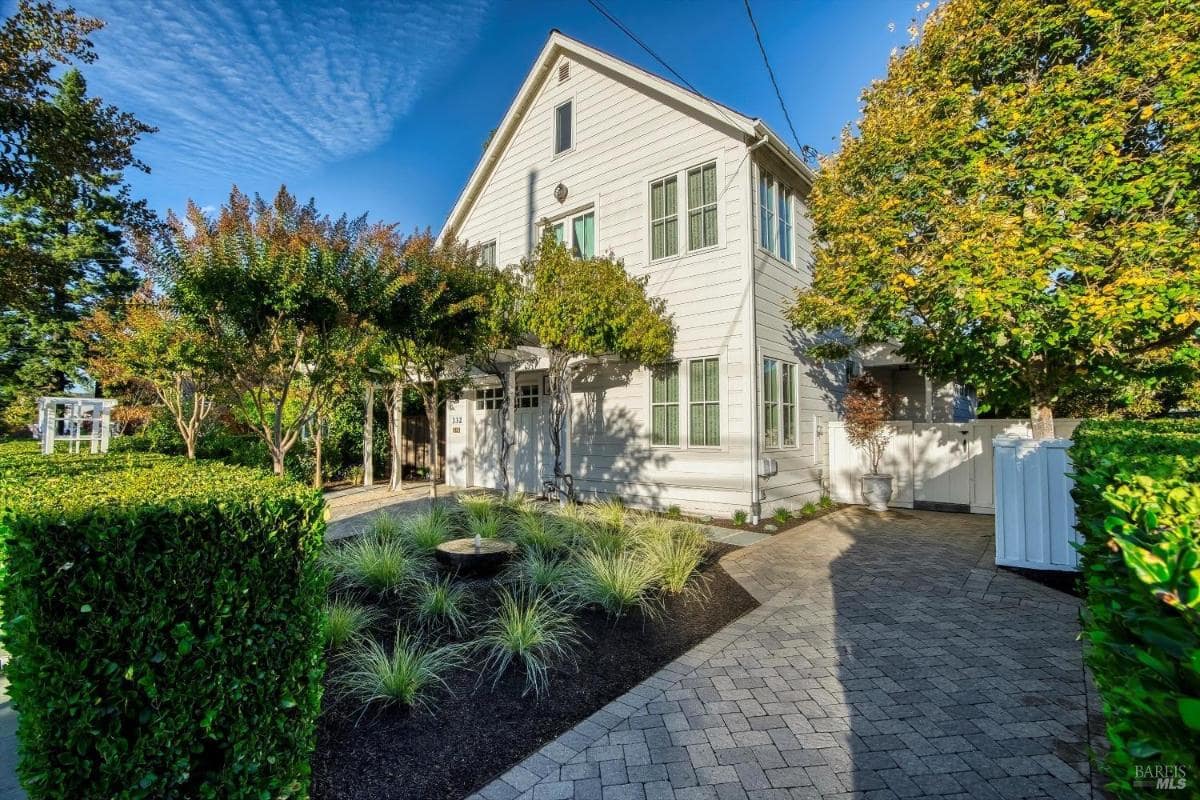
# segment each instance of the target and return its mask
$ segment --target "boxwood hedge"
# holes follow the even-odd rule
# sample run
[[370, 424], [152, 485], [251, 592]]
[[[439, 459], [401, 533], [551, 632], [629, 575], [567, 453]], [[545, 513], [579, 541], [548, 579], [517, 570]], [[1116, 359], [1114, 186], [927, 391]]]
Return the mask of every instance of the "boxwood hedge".
[[1103, 701], [1108, 736], [1112, 746], [1104, 767], [1118, 796], [1144, 796], [1147, 788], [1136, 783], [1166, 774], [1186, 778], [1188, 787], [1200, 778], [1200, 420], [1140, 422], [1086, 422], [1076, 430], [1071, 455], [1077, 474], [1074, 492], [1082, 541], [1082, 566], [1086, 590], [1085, 636], [1089, 643], [1087, 658]]
[[324, 666], [320, 628], [326, 578], [317, 564], [325, 532], [320, 494], [260, 471], [148, 454], [39, 456], [29, 443], [0, 445], [0, 530], [8, 552], [3, 594], [10, 691], [19, 714], [19, 777], [32, 798], [278, 798], [306, 796]]

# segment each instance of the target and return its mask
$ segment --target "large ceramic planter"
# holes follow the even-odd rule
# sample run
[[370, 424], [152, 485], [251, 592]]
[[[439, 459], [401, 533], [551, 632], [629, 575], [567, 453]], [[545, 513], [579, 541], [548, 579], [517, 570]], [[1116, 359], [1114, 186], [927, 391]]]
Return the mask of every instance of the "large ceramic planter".
[[888, 510], [888, 505], [893, 493], [892, 476], [885, 474], [864, 474], [861, 479], [861, 490], [863, 499], [870, 510], [882, 512]]

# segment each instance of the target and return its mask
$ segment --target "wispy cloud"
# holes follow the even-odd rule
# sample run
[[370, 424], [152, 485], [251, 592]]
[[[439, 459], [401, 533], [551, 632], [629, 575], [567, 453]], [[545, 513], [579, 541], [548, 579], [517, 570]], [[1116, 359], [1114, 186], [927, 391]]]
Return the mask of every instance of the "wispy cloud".
[[334, 4], [254, 0], [237, 3], [230, 0], [96, 0], [76, 3], [80, 11], [105, 19], [107, 26], [96, 38], [100, 59], [86, 70], [95, 92], [160, 128], [138, 151], [156, 169], [215, 175], [275, 175], [309, 171], [323, 164], [372, 149], [387, 138], [395, 122], [407, 112], [436, 72], [452, 64], [478, 37], [488, 0], [431, 0], [403, 3], [384, 0]]

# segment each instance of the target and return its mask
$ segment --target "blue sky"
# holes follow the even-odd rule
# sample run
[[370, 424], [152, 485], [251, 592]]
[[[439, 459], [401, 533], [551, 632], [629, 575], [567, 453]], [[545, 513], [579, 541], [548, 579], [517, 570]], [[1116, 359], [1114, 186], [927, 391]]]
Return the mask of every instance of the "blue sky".
[[[282, 182], [329, 213], [364, 213], [411, 228], [440, 226], [481, 153], [482, 144], [501, 118], [552, 27], [660, 74], [664, 70], [584, 0], [426, 0], [419, 2], [352, 0], [338, 4], [277, 0], [75, 0], [79, 10], [106, 20], [109, 26], [95, 37], [100, 60], [84, 69], [92, 91], [161, 129], [137, 149], [153, 174], [130, 176], [135, 189], [158, 211], [181, 208], [189, 196], [205, 207], [221, 203], [233, 182], [248, 192], [272, 193]], [[884, 74], [890, 50], [907, 42], [906, 28], [915, 11], [912, 0], [753, 1], [754, 13], [801, 141], [829, 152], [844, 124], [856, 118], [860, 88]], [[635, 0], [606, 0], [605, 6], [702, 92], [749, 115], [763, 117], [779, 134], [789, 135], [740, 0], [653, 3]]]

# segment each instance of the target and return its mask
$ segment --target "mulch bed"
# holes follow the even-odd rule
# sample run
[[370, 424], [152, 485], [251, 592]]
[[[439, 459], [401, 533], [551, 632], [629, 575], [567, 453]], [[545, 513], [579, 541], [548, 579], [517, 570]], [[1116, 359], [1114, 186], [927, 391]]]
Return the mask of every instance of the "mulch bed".
[[575, 618], [586, 637], [576, 651], [576, 663], [563, 665], [551, 671], [548, 691], [542, 698], [524, 695], [523, 675], [512, 669], [494, 685], [490, 674], [481, 683], [473, 672], [455, 673], [450, 679], [451, 695], [441, 694], [431, 714], [390, 709], [361, 713], [361, 707], [328, 692], [319, 722], [312, 791], [315, 800], [456, 800], [479, 788], [731, 622], [759, 605], [715, 562], [734, 547], [718, 544], [701, 572], [706, 578], [705, 591], [667, 601], [660, 619], [630, 616], [614, 621], [600, 612], [585, 612]]
[[[793, 516], [788, 521], [780, 523], [771, 516], [773, 509], [764, 509], [765, 516], [756, 526], [748, 523], [741, 525], [735, 525], [732, 519], [722, 518], [715, 518], [705, 522], [693, 517], [682, 517], [688, 521], [738, 531], [754, 532], [770, 535], [790, 530], [803, 524], [839, 510], [845, 506], [836, 504], [828, 508], [819, 508], [813, 513], [809, 515], [802, 515], [798, 512], [793, 512]], [[767, 525], [774, 526], [777, 530], [767, 530]]]

